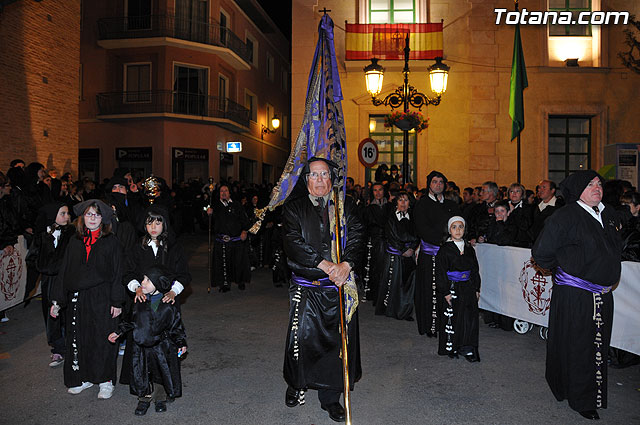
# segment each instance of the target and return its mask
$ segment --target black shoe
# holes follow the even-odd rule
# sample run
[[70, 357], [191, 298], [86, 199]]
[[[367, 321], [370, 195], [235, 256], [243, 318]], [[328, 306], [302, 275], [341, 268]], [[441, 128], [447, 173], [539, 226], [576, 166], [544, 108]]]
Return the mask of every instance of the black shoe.
[[466, 355], [464, 356], [466, 360], [472, 363], [475, 362], [480, 362], [480, 358], [478, 354], [476, 353], [472, 353], [474, 354]]
[[327, 411], [331, 419], [336, 422], [345, 422], [345, 410], [339, 402], [335, 402], [327, 405], [321, 405], [321, 408], [326, 411]]
[[135, 410], [135, 415], [140, 416], [142, 416], [146, 414], [150, 406], [150, 402], [140, 401], [139, 401], [137, 406]]
[[165, 401], [156, 401], [155, 406], [155, 411], [158, 412], [164, 412], [167, 410], [166, 403]]
[[288, 386], [286, 391], [285, 398], [285, 403], [287, 407], [296, 407], [299, 403], [299, 391], [295, 389], [290, 386]]
[[594, 420], [599, 420], [600, 418], [596, 410], [590, 410], [586, 411], [582, 411], [578, 413], [583, 417], [587, 419]]
[[246, 288], [245, 283], [239, 283], [238, 285], [238, 289], [241, 290], [245, 290]]
[[414, 322], [414, 318], [411, 316], [409, 316], [404, 319], [404, 320], [412, 322], [413, 320]]
[[435, 338], [437, 336], [435, 332], [427, 331], [426, 334], [427, 337], [430, 338]]
[[224, 293], [230, 291], [230, 286], [228, 285], [224, 285], [219, 288], [219, 292], [223, 292]]

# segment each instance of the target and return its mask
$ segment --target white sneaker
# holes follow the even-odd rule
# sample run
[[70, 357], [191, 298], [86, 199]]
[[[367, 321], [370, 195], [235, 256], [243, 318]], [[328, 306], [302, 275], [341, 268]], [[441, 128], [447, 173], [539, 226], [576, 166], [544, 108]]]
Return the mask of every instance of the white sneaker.
[[114, 389], [115, 388], [111, 381], [106, 381], [108, 382], [100, 383], [99, 385], [100, 389], [98, 395], [98, 399], [108, 399], [112, 397]]
[[75, 395], [80, 393], [84, 390], [93, 386], [93, 383], [89, 382], [83, 382], [81, 386], [71, 387], [68, 389], [68, 393], [73, 394]]
[[52, 368], [56, 367], [60, 365], [64, 362], [64, 359], [62, 355], [55, 353], [57, 354], [52, 354], [51, 358], [51, 362], [49, 363], [49, 367], [53, 367]]

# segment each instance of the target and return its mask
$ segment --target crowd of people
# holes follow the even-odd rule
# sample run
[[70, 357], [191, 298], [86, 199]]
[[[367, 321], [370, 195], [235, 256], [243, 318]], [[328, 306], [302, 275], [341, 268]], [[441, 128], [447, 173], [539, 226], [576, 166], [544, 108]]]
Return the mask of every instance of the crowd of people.
[[[325, 264], [328, 246], [320, 242], [328, 236], [326, 211], [330, 200], [323, 185], [332, 173], [306, 166], [304, 174], [311, 203], [297, 205], [292, 201], [273, 211], [264, 211], [273, 185], [194, 180], [169, 187], [163, 179], [155, 177], [151, 181], [126, 169], [116, 169], [113, 176], [99, 184], [88, 179], [75, 181], [69, 172], [60, 177], [40, 164], [14, 160], [6, 174], [0, 172], [0, 249], [9, 256], [20, 234], [27, 240], [27, 295], [40, 280], [47, 341], [51, 347], [51, 368], [64, 364], [65, 384], [73, 395], [99, 383], [99, 398], [110, 398], [115, 387], [118, 341], [126, 342], [120, 379], [139, 398], [135, 413], [143, 416], [153, 401], [157, 412], [166, 411], [166, 403], [182, 395], [178, 356], [188, 351], [178, 298], [191, 281], [187, 258], [177, 238], [181, 233], [209, 232], [209, 286], [223, 293], [235, 288], [246, 291], [255, 268], [270, 267], [274, 286], [291, 285], [291, 324], [286, 344], [292, 349], [285, 355], [286, 403], [291, 407], [301, 404], [307, 388], [321, 389], [320, 402], [333, 419], [344, 420], [338, 400], [340, 392], [322, 385], [326, 377], [318, 377], [318, 383], [306, 382], [296, 373], [298, 316], [303, 308], [321, 308], [329, 299], [326, 291], [309, 306], [310, 291], [300, 292], [305, 286], [343, 284], [353, 271], [363, 301], [374, 304], [375, 314], [416, 322], [418, 334], [438, 339], [438, 354], [479, 363], [479, 302], [481, 282], [474, 246], [484, 243], [532, 248], [545, 229], [544, 225], [567, 201], [552, 181], [542, 180], [532, 191], [517, 182], [505, 187], [491, 181], [462, 190], [442, 173], [434, 170], [426, 177], [426, 188], [401, 183], [397, 166], [378, 168], [375, 181], [362, 186], [347, 178], [345, 187], [353, 239], [357, 236], [361, 249], [352, 244], [343, 264]], [[640, 195], [627, 181], [603, 181], [603, 198], [608, 214], [620, 223], [622, 260], [640, 261]], [[513, 319], [484, 311], [482, 317], [489, 326], [511, 330]], [[611, 352], [610, 360], [622, 366], [638, 359]], [[319, 220], [317, 236], [300, 227], [305, 220]], [[359, 376], [359, 349], [353, 354], [356, 381]], [[549, 269], [557, 264], [545, 257], [548, 262]]]

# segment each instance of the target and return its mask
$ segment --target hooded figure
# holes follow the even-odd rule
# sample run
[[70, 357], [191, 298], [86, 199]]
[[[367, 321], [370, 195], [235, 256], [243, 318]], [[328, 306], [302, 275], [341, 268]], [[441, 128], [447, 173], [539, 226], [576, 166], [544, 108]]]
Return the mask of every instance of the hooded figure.
[[75, 233], [75, 229], [69, 225], [69, 208], [61, 202], [53, 202], [40, 208], [37, 220], [37, 231], [34, 235], [33, 243], [29, 249], [26, 260], [29, 265], [35, 268], [40, 275], [40, 281], [42, 301], [42, 309], [45, 325], [47, 341], [52, 348], [52, 360], [49, 366], [54, 367], [62, 363], [65, 353], [64, 339], [62, 330], [65, 319], [64, 315], [55, 319], [49, 316], [49, 311], [52, 289], [60, 269], [65, 252], [69, 242]]
[[[127, 348], [129, 354], [129, 384], [131, 394], [136, 395], [141, 403], [146, 403], [146, 409], [152, 399], [156, 402], [156, 411], [164, 411], [159, 409], [166, 409], [166, 399], [174, 399], [182, 395], [180, 365], [178, 357], [178, 349], [187, 346], [185, 329], [181, 319], [179, 303], [167, 303], [162, 301], [164, 294], [170, 291], [174, 280], [169, 269], [161, 265], [154, 265], [144, 269], [143, 275], [153, 283], [157, 292], [148, 293], [144, 302], [135, 302], [131, 318], [120, 323], [118, 334], [128, 333]], [[139, 402], [136, 415], [145, 414], [138, 411], [141, 407]]]
[[[285, 400], [287, 406], [294, 407], [303, 402], [303, 394], [308, 389], [317, 389], [322, 409], [329, 411], [333, 418], [340, 418], [340, 412], [344, 415], [339, 399], [343, 389], [342, 365], [339, 355], [341, 343], [341, 338], [338, 330], [340, 317], [338, 289], [325, 271], [327, 263], [332, 264], [331, 247], [332, 243], [329, 225], [330, 193], [336, 179], [335, 164], [328, 160], [320, 158], [310, 158], [304, 169], [294, 191], [298, 196], [290, 196], [283, 208], [283, 245], [289, 267], [292, 271], [292, 281], [289, 292], [290, 300], [289, 320], [284, 365], [284, 378], [288, 385]], [[358, 218], [353, 200], [346, 196], [344, 207], [344, 220], [347, 238], [345, 247], [341, 253], [341, 263], [333, 266], [341, 271], [361, 260], [364, 242], [364, 229]], [[350, 385], [354, 385], [361, 375], [357, 311], [348, 326], [348, 352]], [[312, 165], [320, 161], [324, 162], [326, 168]], [[328, 167], [330, 175], [325, 178], [325, 171]]]
[[612, 207], [601, 202], [603, 194], [603, 178], [591, 169], [570, 174], [560, 185], [568, 203], [546, 220], [541, 233], [532, 249], [532, 257], [539, 266], [553, 270], [554, 278], [553, 295], [550, 308], [546, 368], [546, 379], [554, 395], [559, 401], [567, 399], [570, 407], [589, 419], [599, 418], [596, 408], [607, 408], [607, 356], [611, 335], [613, 312], [613, 298], [611, 289], [620, 279], [622, 243], [619, 230], [621, 226], [618, 215]]

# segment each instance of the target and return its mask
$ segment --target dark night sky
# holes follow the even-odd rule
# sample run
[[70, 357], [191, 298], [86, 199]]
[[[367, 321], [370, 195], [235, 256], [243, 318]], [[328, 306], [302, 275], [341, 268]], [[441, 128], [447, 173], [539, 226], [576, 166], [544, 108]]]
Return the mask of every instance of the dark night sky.
[[291, 14], [292, 0], [258, 0], [258, 2], [283, 33], [287, 39], [291, 40], [291, 29], [292, 25], [291, 18]]

